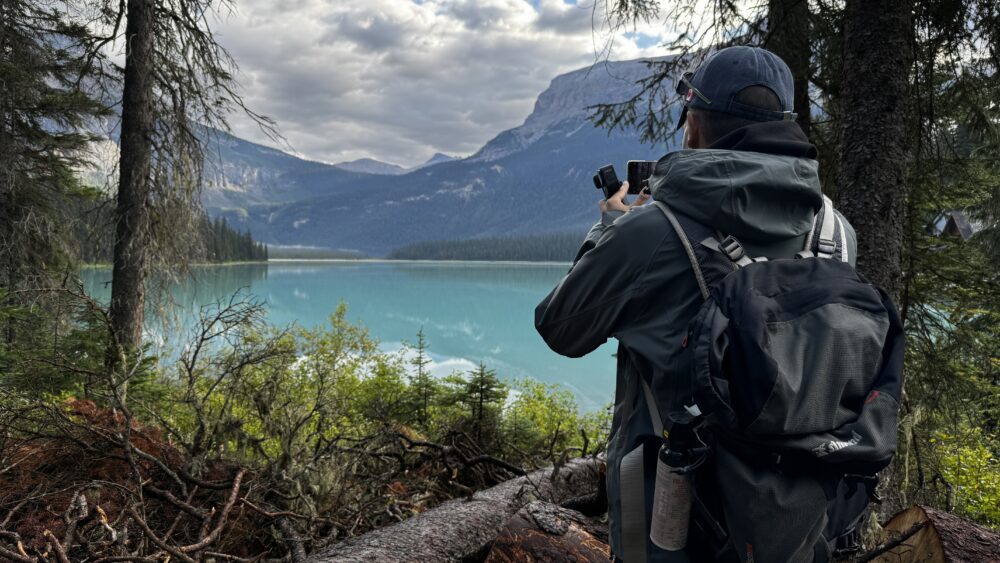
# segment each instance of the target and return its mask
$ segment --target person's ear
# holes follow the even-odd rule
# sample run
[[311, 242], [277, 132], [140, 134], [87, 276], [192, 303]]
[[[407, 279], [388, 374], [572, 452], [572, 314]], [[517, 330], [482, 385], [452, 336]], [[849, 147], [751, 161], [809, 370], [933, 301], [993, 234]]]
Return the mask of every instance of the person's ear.
[[686, 116], [683, 143], [681, 148], [690, 149], [696, 149], [701, 148], [701, 141], [700, 124], [697, 116], [695, 112], [689, 110]]

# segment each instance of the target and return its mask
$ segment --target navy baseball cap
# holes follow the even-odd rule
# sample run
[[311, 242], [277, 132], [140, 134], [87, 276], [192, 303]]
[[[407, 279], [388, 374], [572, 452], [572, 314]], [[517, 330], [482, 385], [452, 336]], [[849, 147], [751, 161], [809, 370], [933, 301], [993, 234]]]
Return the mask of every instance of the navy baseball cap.
[[[712, 54], [693, 72], [685, 72], [676, 83], [677, 93], [684, 97], [684, 105], [678, 124], [678, 130], [684, 125], [688, 108], [720, 112], [756, 121], [795, 120], [797, 115], [793, 112], [794, 84], [792, 74], [786, 63], [775, 54], [759, 47], [735, 46], [722, 49]], [[780, 103], [782, 111], [772, 111], [740, 103], [734, 100], [742, 90], [752, 86], [763, 86], [774, 92]]]

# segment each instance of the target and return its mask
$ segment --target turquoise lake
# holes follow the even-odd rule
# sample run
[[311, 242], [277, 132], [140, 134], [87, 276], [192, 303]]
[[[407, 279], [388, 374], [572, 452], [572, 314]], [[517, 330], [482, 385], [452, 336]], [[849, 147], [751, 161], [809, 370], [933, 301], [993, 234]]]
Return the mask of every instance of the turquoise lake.
[[[481, 361], [507, 380], [529, 377], [545, 382], [558, 383], [574, 392], [583, 410], [596, 410], [609, 404], [613, 399], [615, 364], [613, 339], [583, 359], [569, 359], [551, 352], [535, 331], [533, 323], [534, 306], [559, 282], [569, 265], [441, 262], [274, 262], [254, 264], [195, 267], [193, 279], [173, 287], [174, 299], [180, 311], [180, 327], [191, 326], [199, 307], [226, 298], [243, 289], [267, 304], [269, 322], [278, 325], [296, 324], [310, 328], [325, 323], [340, 302], [347, 303], [350, 319], [363, 323], [386, 350], [399, 350], [403, 343], [415, 343], [417, 331], [423, 329], [433, 363], [433, 374], [442, 376], [456, 370], [468, 370]], [[110, 294], [110, 268], [86, 268], [81, 273], [87, 290], [105, 302]], [[184, 330], [168, 330], [167, 343], [175, 346], [183, 341]], [[163, 335], [162, 330], [150, 325], [149, 331]]]

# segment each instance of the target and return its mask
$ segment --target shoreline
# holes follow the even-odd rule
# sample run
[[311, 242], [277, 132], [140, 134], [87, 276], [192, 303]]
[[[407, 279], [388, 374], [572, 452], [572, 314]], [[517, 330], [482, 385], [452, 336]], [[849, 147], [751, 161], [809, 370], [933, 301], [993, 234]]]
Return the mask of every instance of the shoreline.
[[[228, 266], [244, 265], [263, 264], [267, 264], [270, 260], [261, 260], [257, 261], [242, 261], [220, 262], [201, 262], [189, 264], [189, 267], [205, 267]], [[113, 263], [85, 263], [78, 266], [81, 268], [109, 268], [113, 267]]]
[[[454, 260], [367, 258], [360, 259], [344, 258], [273, 258], [265, 261], [245, 261], [213, 263], [209, 262], [190, 264], [190, 267], [222, 267], [227, 266], [281, 264], [290, 263], [311, 263], [315, 264], [330, 263], [413, 264], [422, 264], [431, 265], [435, 264], [458, 265], [468, 264], [475, 265], [505, 265], [528, 266], [568, 266], [573, 263], [569, 261], [539, 261], [517, 260], [506, 261], [490, 260]], [[112, 268], [112, 263], [86, 263], [79, 266], [81, 268]]]
[[442, 264], [457, 265], [466, 264], [489, 265], [549, 266], [567, 266], [573, 263], [569, 261], [506, 261], [484, 260], [444, 260], [422, 259], [399, 259], [377, 258], [352, 259], [346, 258], [305, 258], [301, 259], [285, 258], [272, 258], [265, 263], [395, 263], [429, 264]]

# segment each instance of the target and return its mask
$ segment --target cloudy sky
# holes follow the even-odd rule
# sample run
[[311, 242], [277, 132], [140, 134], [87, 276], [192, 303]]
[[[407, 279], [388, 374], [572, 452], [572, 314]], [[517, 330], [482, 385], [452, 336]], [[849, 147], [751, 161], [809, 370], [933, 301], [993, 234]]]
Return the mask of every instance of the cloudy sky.
[[[237, 0], [236, 11], [216, 26], [218, 38], [240, 64], [243, 90], [250, 108], [274, 118], [294, 151], [307, 158], [333, 163], [367, 157], [412, 167], [437, 152], [468, 156], [500, 131], [519, 125], [530, 112], [535, 99], [555, 75], [591, 64], [611, 39], [611, 59], [621, 60], [660, 55], [660, 32], [654, 25], [610, 34], [593, 7], [594, 0], [580, 0], [579, 4], [565, 0]], [[250, 121], [236, 117], [232, 125], [237, 136], [269, 144]]]

